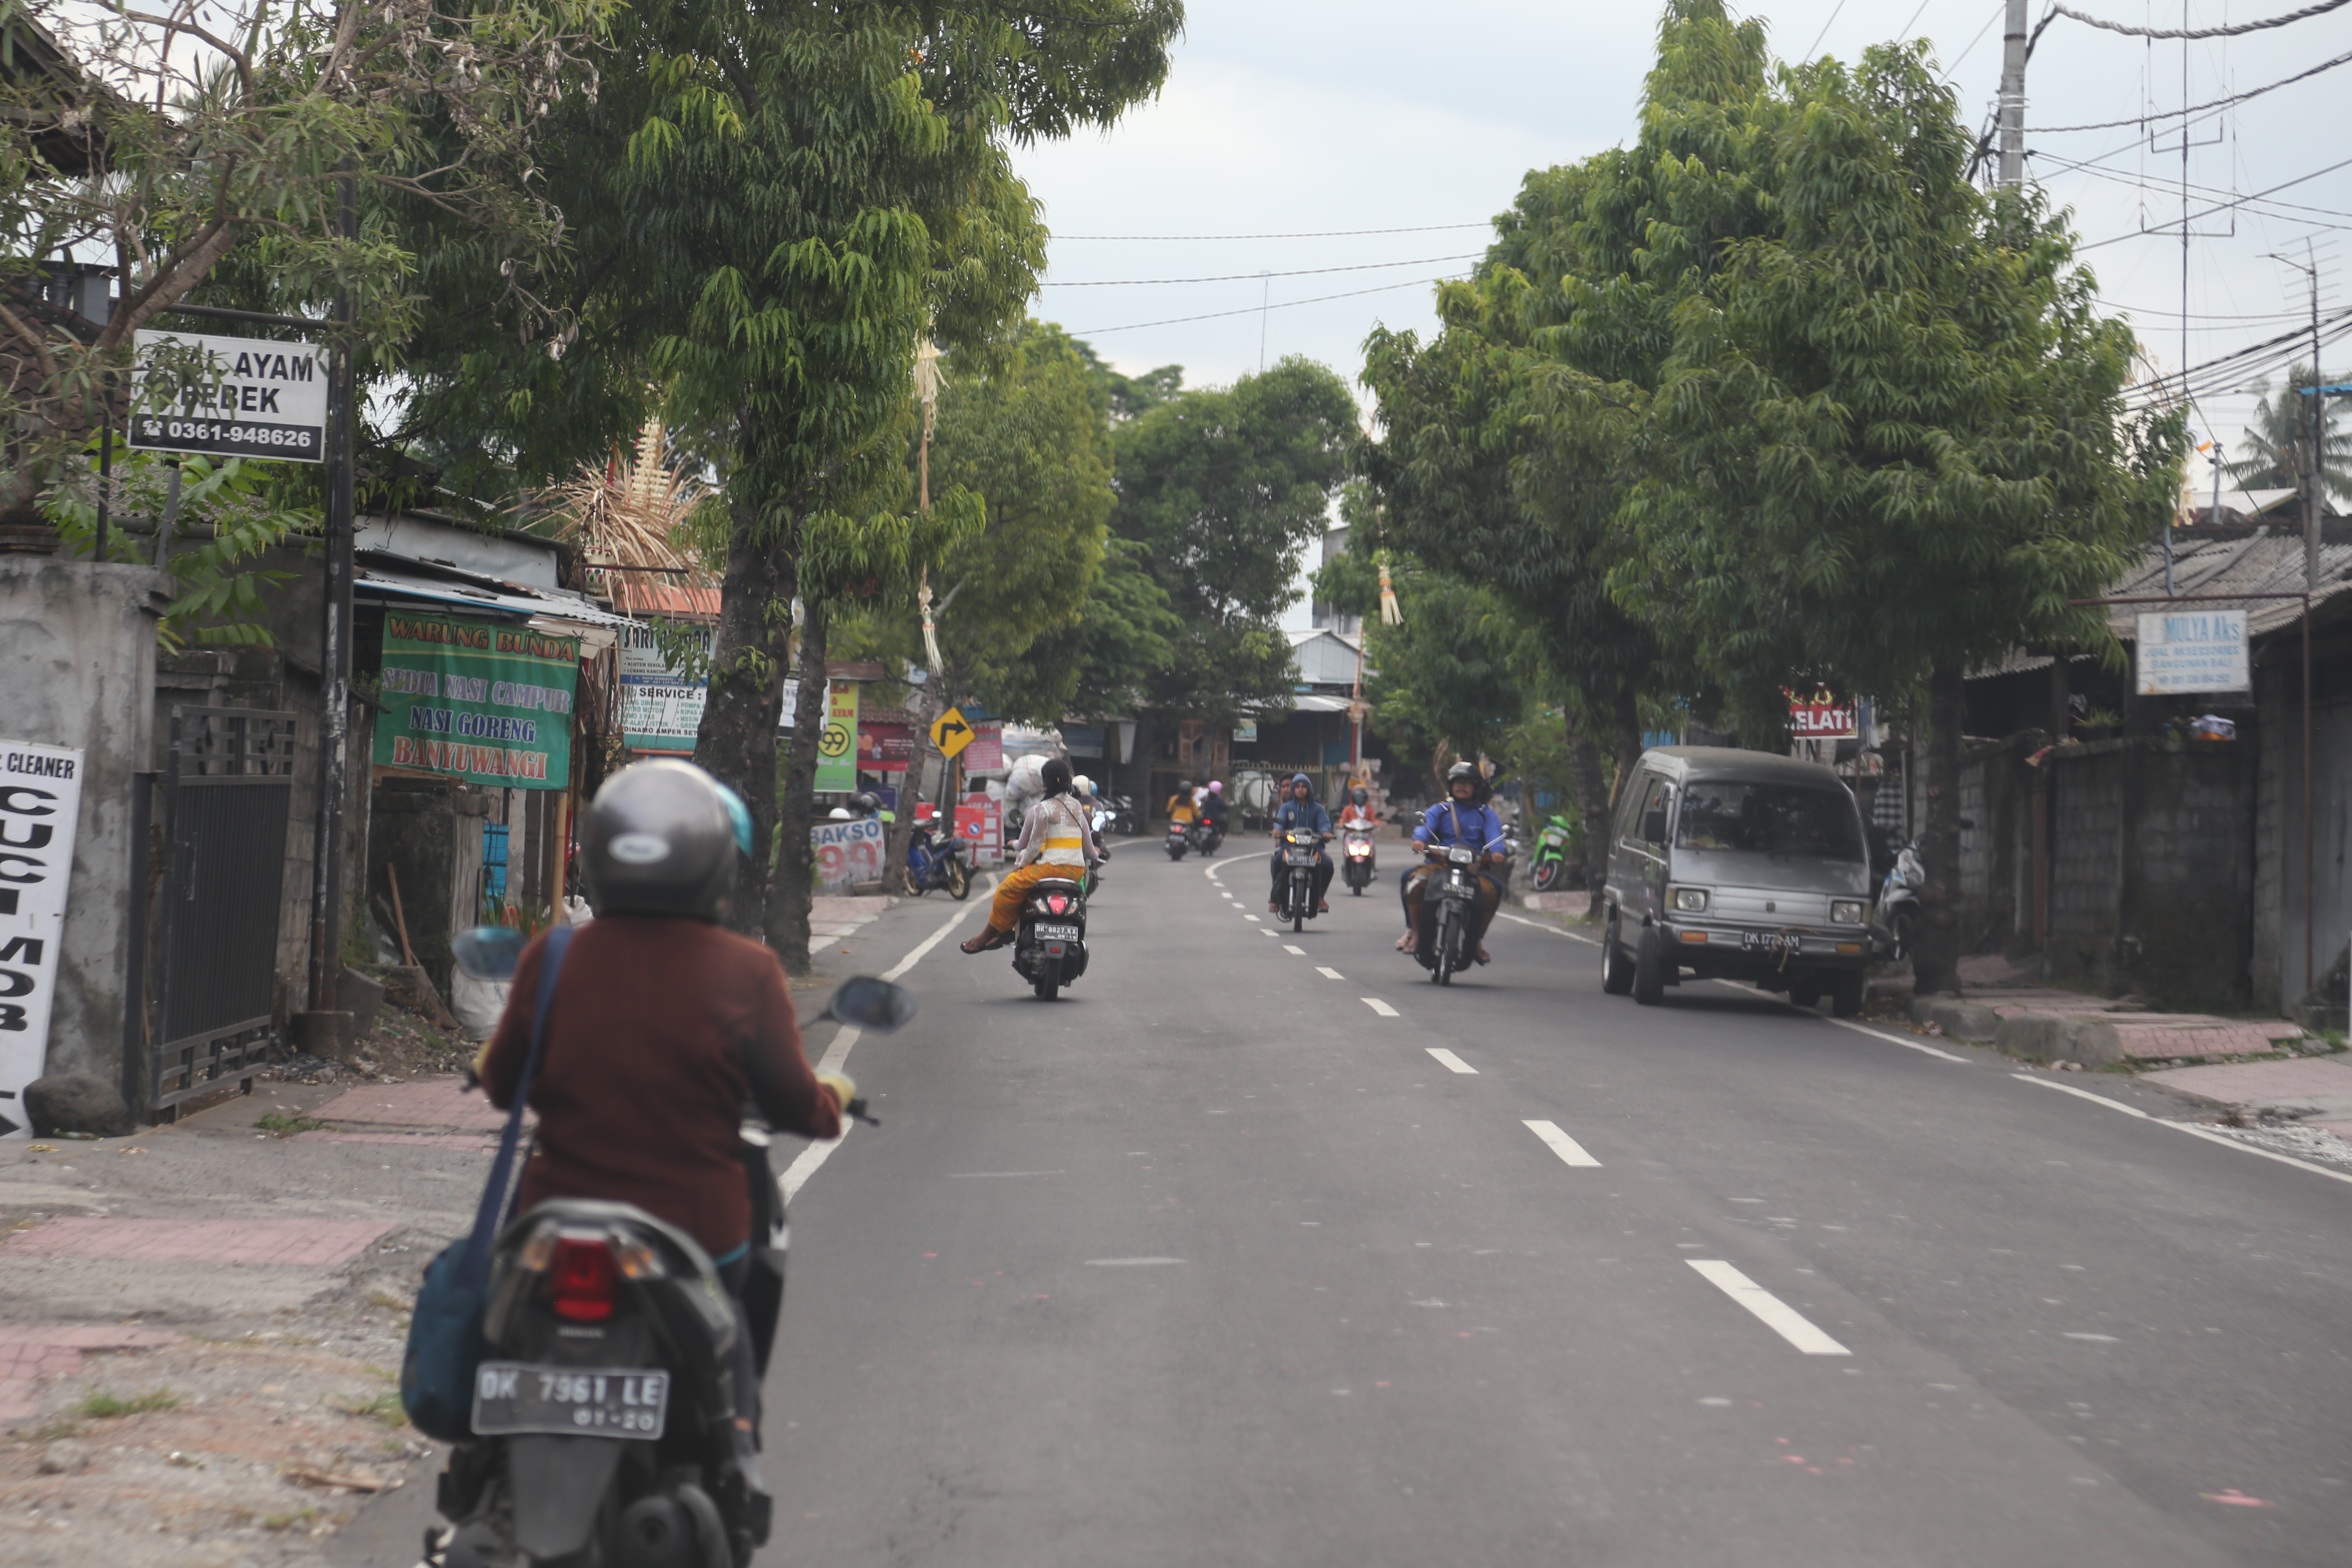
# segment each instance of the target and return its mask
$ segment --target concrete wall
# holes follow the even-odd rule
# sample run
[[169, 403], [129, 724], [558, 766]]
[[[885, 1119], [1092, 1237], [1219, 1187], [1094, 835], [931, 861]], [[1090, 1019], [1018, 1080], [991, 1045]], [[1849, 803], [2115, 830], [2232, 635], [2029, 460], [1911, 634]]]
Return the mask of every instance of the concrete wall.
[[[466, 785], [426, 780], [388, 779], [376, 786], [371, 813], [364, 886], [386, 931], [395, 932], [403, 921], [416, 958], [446, 996], [452, 963], [449, 942], [456, 930], [474, 925], [481, 866], [483, 827], [491, 812], [491, 792]], [[509, 839], [509, 876], [514, 875], [520, 847]], [[393, 872], [396, 872], [400, 898], [396, 911], [391, 893]]]
[[156, 625], [172, 595], [172, 579], [152, 569], [30, 555], [0, 556], [0, 736], [81, 749], [85, 753], [80, 810], [47, 1060], [48, 1071], [87, 1071], [112, 1084], [120, 1081], [131, 933], [132, 826], [137, 772], [152, 767]]
[[2044, 972], [2051, 979], [2093, 984], [2111, 994], [2137, 994], [2161, 1006], [2232, 1011], [2248, 1006], [2252, 939], [2254, 748], [2247, 742], [2189, 742], [2133, 738], [2058, 748], [2046, 758], [2052, 814], [2051, 926]]
[[1969, 741], [1963, 747], [1958, 815], [1974, 826], [1963, 828], [1960, 864], [1961, 922], [1964, 952], [2023, 952], [2032, 943], [2031, 816], [2035, 773], [2024, 761], [2046, 742], [2043, 731], [2030, 729], [1997, 742]]

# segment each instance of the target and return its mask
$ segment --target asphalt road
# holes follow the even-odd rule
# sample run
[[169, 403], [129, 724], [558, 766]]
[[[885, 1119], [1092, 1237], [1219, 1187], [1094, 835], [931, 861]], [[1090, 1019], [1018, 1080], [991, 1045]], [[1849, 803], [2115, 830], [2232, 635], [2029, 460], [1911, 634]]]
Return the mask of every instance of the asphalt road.
[[1175, 865], [1142, 839], [1123, 847], [1090, 919], [1093, 971], [1056, 1004], [1037, 1003], [1000, 954], [961, 956], [981, 905], [910, 904], [859, 935], [880, 969], [961, 915], [904, 977], [924, 1010], [901, 1034], [856, 1040], [847, 1060], [884, 1120], [803, 1169], [785, 1320], [768, 1409], [779, 1531], [762, 1563], [1031, 1568], [1217, 1564], [2031, 1565], [2346, 1564], [2352, 1551], [2352, 1184], [2116, 1110], [2179, 1114], [2154, 1092], [2105, 1076], [2027, 1074], [1981, 1050], [1931, 1052], [1726, 986], [1687, 983], [1653, 1010], [1600, 994], [1597, 948], [1546, 925], [1497, 922], [1494, 963], [1442, 990], [1388, 946], [1398, 926], [1392, 890], [1346, 898], [1300, 936], [1270, 931], [1262, 858]]

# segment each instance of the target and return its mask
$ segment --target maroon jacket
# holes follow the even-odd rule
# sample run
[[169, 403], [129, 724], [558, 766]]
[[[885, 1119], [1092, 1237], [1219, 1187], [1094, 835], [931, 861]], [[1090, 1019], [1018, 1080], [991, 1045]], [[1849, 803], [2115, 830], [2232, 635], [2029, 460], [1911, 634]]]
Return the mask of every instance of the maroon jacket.
[[[712, 925], [688, 919], [620, 915], [600, 918], [575, 931], [550, 1008], [546, 1041], [530, 1103], [539, 1115], [537, 1147], [523, 1169], [515, 1213], [554, 1196], [629, 1202], [684, 1229], [715, 1257], [748, 1241], [751, 1214], [738, 1137], [744, 1107], [753, 1103], [777, 1130], [819, 1140], [839, 1136], [842, 1123], [834, 1093], [817, 1082], [806, 1059], [782, 969], [772, 949]], [[509, 1106], [528, 1054], [544, 938], [532, 941], [520, 958], [500, 1024], [486, 1053], [482, 1076], [494, 1104]]]

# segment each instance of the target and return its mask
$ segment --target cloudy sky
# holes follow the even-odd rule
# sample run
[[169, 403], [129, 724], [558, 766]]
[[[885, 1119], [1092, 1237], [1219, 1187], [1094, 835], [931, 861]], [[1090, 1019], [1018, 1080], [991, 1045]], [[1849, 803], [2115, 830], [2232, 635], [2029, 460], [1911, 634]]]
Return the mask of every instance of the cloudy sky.
[[[1039, 314], [1074, 330], [1125, 370], [1181, 363], [1190, 384], [1223, 383], [1289, 353], [1313, 356], [1353, 378], [1370, 326], [1432, 328], [1429, 279], [1466, 267], [1528, 169], [1573, 160], [1629, 138], [1654, 40], [1656, 0], [1572, 5], [1482, 0], [1413, 5], [1399, 0], [1189, 0], [1190, 24], [1164, 95], [1110, 132], [1025, 153], [1025, 171], [1057, 237]], [[2041, 38], [2028, 77], [2029, 169], [2074, 216], [2104, 299], [2136, 321], [2155, 374], [2182, 363], [2179, 120], [2075, 132], [2058, 128], [2136, 119], [2250, 91], [2352, 53], [2352, 5], [2313, 20], [2223, 40], [2150, 43], [2056, 18]], [[2294, 328], [2305, 315], [2304, 278], [2263, 253], [2316, 247], [2324, 309], [2345, 307], [2337, 233], [2352, 221], [2352, 164], [2305, 179], [2342, 158], [2325, 106], [2352, 83], [2352, 67], [2254, 96], [2233, 110], [2196, 118], [2190, 132], [2187, 360], [2193, 365]], [[1929, 38], [1971, 123], [1989, 114], [2000, 68], [2000, 0], [1735, 0], [1735, 11], [1764, 16], [1780, 55], [1856, 57], [1864, 46], [1901, 36]], [[2302, 8], [2306, 0], [2075, 0], [2074, 7], [2129, 25], [2169, 28], [2237, 25]], [[2234, 446], [2254, 398], [2237, 380], [2200, 403], [2200, 422]], [[2352, 380], [2352, 342], [2337, 350]]]

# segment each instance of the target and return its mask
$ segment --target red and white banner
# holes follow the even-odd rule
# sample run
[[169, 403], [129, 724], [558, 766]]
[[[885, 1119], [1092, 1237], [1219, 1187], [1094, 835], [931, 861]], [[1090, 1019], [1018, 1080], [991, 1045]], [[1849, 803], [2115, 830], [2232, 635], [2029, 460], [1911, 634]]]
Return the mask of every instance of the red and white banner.
[[1790, 717], [1791, 735], [1800, 740], [1852, 739], [1859, 737], [1854, 702], [1851, 700], [1837, 700], [1825, 689], [1817, 691], [1810, 700], [1801, 700], [1790, 693]]
[[972, 865], [995, 864], [1003, 858], [1003, 803], [983, 794], [972, 794], [961, 800], [955, 808], [955, 832], [971, 850]]

